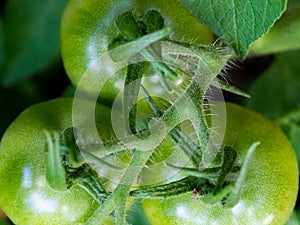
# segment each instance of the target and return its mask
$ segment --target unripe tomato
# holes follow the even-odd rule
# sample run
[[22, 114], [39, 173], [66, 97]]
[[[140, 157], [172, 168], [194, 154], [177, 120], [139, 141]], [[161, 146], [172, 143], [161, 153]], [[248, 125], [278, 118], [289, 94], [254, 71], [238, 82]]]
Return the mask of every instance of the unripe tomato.
[[[34, 105], [23, 112], [19, 116], [9, 127], [2, 138], [0, 148], [0, 206], [10, 219], [16, 224], [33, 225], [82, 224], [98, 209], [99, 205], [97, 202], [88, 192], [78, 185], [73, 185], [68, 189], [63, 191], [52, 188], [46, 178], [47, 160], [48, 153], [44, 131], [57, 131], [61, 133], [68, 128], [74, 127], [83, 129], [86, 132], [84, 136], [88, 139], [86, 144], [95, 149], [99, 143], [99, 137], [104, 144], [109, 143], [113, 143], [117, 138], [112, 126], [111, 120], [112, 110], [105, 106], [97, 104], [94, 112], [93, 103], [86, 100], [75, 100], [79, 110], [74, 110], [74, 100], [70, 98], [62, 98]], [[149, 164], [141, 174], [139, 181], [145, 183], [162, 181], [175, 174], [177, 170], [172, 170], [164, 164], [156, 164], [166, 159], [171, 153], [174, 147], [174, 143], [168, 138], [159, 146], [153, 157], [149, 160]], [[93, 164], [106, 191], [109, 192], [115, 187], [122, 173], [109, 169], [105, 171], [99, 166]], [[125, 151], [106, 159], [108, 163], [112, 163], [116, 166], [125, 166], [130, 161], [131, 156], [130, 152]], [[141, 116], [137, 117], [137, 123], [141, 126], [145, 125], [143, 116], [151, 117], [152, 115], [148, 105], [145, 102], [140, 104], [142, 108], [139, 111]], [[91, 131], [91, 118], [85, 113], [91, 109], [95, 114], [95, 122], [98, 133], [93, 135]], [[110, 218], [105, 221], [105, 224], [114, 224]], [[83, 141], [78, 136], [77, 143]], [[156, 171], [154, 174], [152, 166], [155, 166]], [[130, 198], [128, 208], [132, 202]]]
[[254, 152], [250, 162], [247, 176], [243, 187], [241, 196], [237, 204], [231, 208], [225, 208], [222, 204], [218, 203], [212, 205], [201, 202], [201, 198], [197, 199], [192, 198], [192, 193], [186, 193], [178, 195], [174, 197], [167, 197], [163, 199], [148, 199], [142, 200], [143, 208], [151, 224], [156, 225], [162, 224], [167, 225], [184, 225], [216, 224], [220, 225], [237, 224], [251, 224], [255, 225], [270, 224], [282, 225], [287, 221], [294, 207], [297, 196], [298, 184], [298, 172], [297, 163], [294, 152], [289, 142], [280, 129], [259, 114], [233, 104], [226, 104], [227, 108], [227, 124], [224, 144], [232, 146], [243, 158], [251, 144], [258, 141], [261, 143]]
[[[61, 132], [72, 126], [72, 99], [58, 99], [32, 106], [23, 112], [10, 126], [5, 133], [2, 139], [0, 149], [0, 206], [7, 215], [15, 224], [34, 225], [53, 224], [51, 225], [64, 224], [81, 224], [87, 220], [100, 205], [82, 188], [76, 185], [71, 186], [67, 191], [59, 191], [50, 187], [45, 177], [47, 160], [46, 139], [43, 131], [45, 130]], [[108, 140], [111, 136], [111, 129], [109, 121], [110, 110], [100, 104], [97, 118], [101, 120], [102, 137]], [[86, 123], [89, 119], [82, 113], [78, 113], [73, 119], [80, 123]], [[90, 106], [89, 102], [81, 101], [81, 106], [86, 108]], [[108, 225], [113, 221], [107, 221]]]
[[[88, 93], [95, 94], [91, 91], [98, 80], [94, 78], [99, 75], [93, 64], [98, 60], [103, 53], [108, 51], [109, 45], [121, 34], [115, 24], [116, 19], [122, 14], [129, 11], [139, 20], [150, 10], [157, 10], [164, 18], [165, 22], [165, 26], [169, 26], [171, 30], [169, 38], [173, 40], [187, 42], [192, 42], [200, 44], [207, 44], [213, 42], [213, 35], [211, 31], [198, 22], [184, 6], [176, 0], [167, 1], [153, 0], [140, 1], [136, 0], [115, 0], [111, 1], [103, 0], [88, 0], [84, 1], [70, 0], [64, 13], [62, 21], [61, 32], [61, 43], [63, 60], [67, 73], [73, 84], [77, 86], [84, 75], [88, 73], [91, 75], [83, 85], [80, 85], [80, 89]], [[108, 102], [112, 101], [123, 86], [126, 69], [119, 72], [108, 81], [108, 84], [103, 87], [100, 97]]]

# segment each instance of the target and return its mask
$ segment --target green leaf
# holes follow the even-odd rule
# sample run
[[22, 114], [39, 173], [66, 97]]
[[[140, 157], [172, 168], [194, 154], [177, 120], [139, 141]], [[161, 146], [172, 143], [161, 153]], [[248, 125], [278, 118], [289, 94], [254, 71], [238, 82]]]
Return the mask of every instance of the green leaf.
[[54, 58], [58, 56], [60, 51], [60, 21], [62, 13], [66, 3], [66, 0], [45, 0], [41, 1], [27, 0], [9, 0], [5, 6], [3, 20], [4, 42], [5, 64], [2, 72], [1, 82], [6, 85], [10, 85], [22, 79], [24, 79], [38, 72], [51, 63]]
[[300, 23], [300, 4], [296, 5], [295, 5], [290, 6], [280, 19], [275, 24], [268, 33], [256, 41], [252, 44], [250, 49], [251, 53], [256, 55], [261, 54], [272, 54], [289, 50], [296, 49], [300, 49], [300, 29], [299, 31]]
[[298, 109], [300, 106], [300, 78], [299, 74], [300, 68], [299, 60], [300, 56], [300, 51], [291, 51], [293, 52], [282, 53], [275, 56], [272, 66], [261, 75], [252, 86], [249, 91], [251, 97], [246, 104], [248, 108], [251, 108], [263, 114], [271, 119], [275, 119], [284, 115], [291, 111]]
[[208, 27], [218, 35], [219, 37], [224, 38], [227, 44], [231, 44], [238, 56], [243, 59], [247, 54], [250, 44], [269, 30], [274, 23], [281, 15], [284, 10], [285, 10], [287, 1], [285, 0], [209, 0], [180, 0], [180, 2], [186, 6], [199, 21]]

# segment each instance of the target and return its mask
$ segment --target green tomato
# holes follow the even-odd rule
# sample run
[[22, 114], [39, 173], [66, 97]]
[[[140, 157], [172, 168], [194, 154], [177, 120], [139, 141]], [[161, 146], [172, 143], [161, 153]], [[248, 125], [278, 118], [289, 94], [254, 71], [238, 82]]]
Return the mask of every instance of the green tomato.
[[[84, 126], [88, 119], [83, 113], [78, 113], [74, 116], [72, 121], [72, 99], [59, 99], [35, 105], [24, 111], [10, 126], [5, 133], [2, 139], [0, 149], [0, 206], [9, 218], [16, 224], [40, 225], [59, 224], [81, 224], [89, 218], [100, 205], [80, 186], [74, 185], [65, 191], [58, 191], [50, 187], [45, 177], [47, 160], [46, 142], [43, 130], [53, 130], [62, 132], [67, 128], [72, 127], [72, 122], [77, 121]], [[110, 109], [100, 105], [96, 114], [100, 125], [98, 129], [103, 133], [102, 138], [108, 140], [111, 136], [110, 116]], [[79, 101], [81, 107], [87, 108], [92, 105], [85, 101]], [[109, 219], [106, 224], [112, 224]]]
[[268, 224], [284, 224], [288, 219], [294, 207], [297, 196], [298, 184], [298, 172], [297, 163], [294, 152], [289, 142], [280, 129], [259, 114], [233, 104], [226, 104], [227, 108], [227, 124], [224, 144], [231, 146], [243, 157], [251, 144], [258, 141], [262, 143], [257, 148], [251, 158], [246, 178], [239, 201], [233, 208], [225, 208], [219, 203], [211, 205], [203, 203], [201, 199], [196, 199], [192, 198], [192, 193], [186, 193], [178, 195], [174, 197], [167, 197], [163, 199], [146, 199], [141, 202], [146, 215], [150, 222], [154, 225], [162, 224], [167, 225], [172, 225], [221, 224], [253, 224], [257, 225]]
[[[164, 17], [165, 25], [171, 28], [169, 39], [185, 42], [193, 42], [199, 44], [205, 44], [212, 43], [213, 39], [213, 35], [211, 31], [198, 22], [184, 6], [176, 0], [167, 1], [155, 0], [138, 1], [136, 0], [116, 0], [110, 1], [104, 0], [90, 0], [82, 1], [70, 0], [63, 15], [61, 30], [61, 41], [63, 62], [69, 77], [74, 85], [77, 86], [85, 74], [90, 74], [84, 84], [79, 85], [79, 90], [95, 95], [93, 90], [97, 82], [97, 76], [99, 76], [95, 63], [103, 53], [107, 52], [109, 44], [121, 34], [115, 24], [116, 19], [123, 13], [131, 11], [136, 18], [141, 18], [150, 10], [156, 10]], [[123, 69], [110, 79], [101, 91], [100, 96], [103, 101], [110, 103], [124, 86], [124, 75], [127, 69]]]
[[[100, 206], [95, 199], [79, 185], [74, 185], [64, 191], [52, 189], [46, 177], [47, 163], [47, 155], [46, 141], [44, 130], [62, 132], [66, 129], [74, 126], [83, 130], [87, 131], [88, 144], [91, 144], [91, 151], [99, 142], [99, 136], [103, 143], [111, 143], [117, 139], [115, 132], [113, 130], [111, 117], [112, 113], [111, 109], [96, 103], [95, 123], [97, 126], [97, 134], [92, 135], [90, 124], [90, 118], [86, 113], [95, 106], [90, 102], [85, 100], [78, 100], [62, 98], [35, 105], [24, 111], [10, 126], [5, 133], [1, 141], [0, 150], [0, 206], [12, 221], [16, 224], [40, 225], [47, 224], [81, 224], [87, 220], [95, 211]], [[141, 174], [138, 182], [143, 184], [158, 182], [176, 174], [177, 170], [172, 170], [163, 163], [159, 163], [169, 158], [179, 157], [180, 149], [176, 147], [170, 138], [167, 138], [158, 148]], [[116, 185], [120, 178], [121, 173], [109, 169], [105, 170], [99, 166], [94, 164], [101, 181], [105, 187], [106, 191], [111, 191]], [[117, 158], [116, 156], [105, 158], [106, 162], [121, 167], [127, 165], [131, 158], [131, 151], [119, 152]], [[152, 118], [151, 108], [143, 101], [139, 106], [137, 121], [138, 126], [142, 129], [145, 124], [145, 117]], [[108, 219], [104, 224], [113, 224], [112, 220]], [[74, 103], [76, 103], [79, 110], [74, 111]], [[79, 136], [77, 141], [81, 141]], [[177, 148], [177, 153], [173, 149]]]

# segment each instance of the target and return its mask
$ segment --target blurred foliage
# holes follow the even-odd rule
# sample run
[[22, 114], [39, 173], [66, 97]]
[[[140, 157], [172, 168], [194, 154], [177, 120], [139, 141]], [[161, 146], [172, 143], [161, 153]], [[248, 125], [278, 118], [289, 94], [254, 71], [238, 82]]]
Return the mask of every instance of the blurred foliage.
[[295, 2], [290, 2], [287, 9], [284, 13], [282, 17], [276, 22], [269, 32], [264, 35], [253, 43], [250, 50], [251, 54], [257, 55], [275, 53], [281, 52], [283, 51], [299, 49], [300, 47], [300, 30], [298, 29], [300, 26], [300, 3], [296, 4]]
[[1, 83], [5, 85], [11, 85], [30, 76], [32, 76], [53, 61], [54, 58], [59, 56], [60, 19], [66, 3], [66, 0], [45, 0], [41, 1], [29, 0], [10, 0], [6, 2], [3, 13], [3, 40], [4, 44], [3, 51], [5, 56], [2, 64], [1, 73]]
[[59, 34], [61, 16], [67, 0], [45, 0], [41, 1], [27, 0], [8, 0], [6, 1], [1, 1], [0, 16], [0, 138], [8, 126], [16, 116], [26, 108], [33, 104], [60, 96], [61, 93], [69, 83], [60, 58], [60, 47], [59, 49], [60, 32]]
[[289, 112], [300, 108], [300, 66], [299, 61], [300, 55], [300, 51], [288, 51], [290, 52], [281, 53], [276, 55], [272, 64], [255, 82], [252, 86], [249, 91], [251, 98], [246, 104], [248, 107], [260, 112], [271, 119], [275, 119], [284, 115]]
[[0, 19], [0, 65], [2, 65], [4, 58], [3, 42], [3, 24], [1, 16]]
[[300, 51], [288, 51], [280, 54], [276, 54], [273, 62], [269, 68], [254, 82], [249, 91], [251, 98], [246, 102], [246, 106], [255, 110], [261, 113], [275, 122], [280, 126], [290, 140], [296, 152], [299, 168], [300, 166], [300, 66], [299, 61], [300, 55]]
[[290, 217], [289, 221], [284, 225], [300, 225], [298, 211], [294, 211]]
[[58, 97], [61, 95], [67, 85], [69, 85], [69, 81], [67, 77], [63, 68], [62, 63], [59, 58], [43, 71], [32, 78], [21, 81], [9, 87], [0, 87], [0, 138], [8, 126], [23, 110], [32, 105], [39, 102], [44, 101]]

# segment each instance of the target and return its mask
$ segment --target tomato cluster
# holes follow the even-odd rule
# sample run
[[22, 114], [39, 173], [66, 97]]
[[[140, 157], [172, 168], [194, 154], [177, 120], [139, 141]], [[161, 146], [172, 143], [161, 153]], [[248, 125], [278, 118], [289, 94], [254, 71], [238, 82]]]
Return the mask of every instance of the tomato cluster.
[[[65, 68], [73, 84], [77, 87], [76, 98], [62, 98], [34, 105], [23, 112], [9, 127], [2, 138], [0, 148], [0, 206], [15, 224], [83, 224], [99, 212], [103, 206], [108, 208], [108, 203], [120, 186], [129, 185], [125, 211], [129, 208], [133, 198], [141, 199], [143, 209], [151, 224], [283, 224], [290, 215], [295, 203], [298, 187], [298, 171], [296, 157], [290, 144], [279, 128], [260, 115], [232, 103], [210, 102], [199, 87], [199, 80], [193, 84], [196, 76], [191, 71], [198, 68], [194, 59], [202, 56], [211, 73], [217, 73], [224, 66], [218, 58], [222, 53], [215, 50], [213, 57], [202, 44], [210, 44], [213, 40], [213, 33], [201, 24], [176, 0], [169, 1], [149, 0], [114, 0], [110, 1], [90, 0], [82, 1], [70, 0], [65, 10], [61, 28], [62, 54]], [[226, 131], [213, 161], [204, 163], [205, 152], [201, 145], [210, 131], [209, 127], [220, 127]], [[175, 65], [168, 65], [160, 60], [161, 46], [154, 41], [141, 47], [140, 43], [150, 37], [187, 49], [181, 52], [192, 54], [190, 58], [182, 53], [175, 59]], [[137, 151], [141, 157], [149, 153], [139, 171], [133, 182], [122, 183], [134, 160]], [[225, 105], [226, 122], [212, 123], [217, 115], [202, 112], [211, 110], [209, 105]], [[120, 220], [120, 205], [125, 202], [114, 199], [115, 212], [109, 212], [102, 224], [114, 224]], [[121, 54], [130, 62], [119, 69], [114, 68]], [[133, 61], [139, 53], [146, 57], [145, 62]], [[131, 53], [129, 46], [148, 50]], [[100, 81], [105, 80], [101, 90], [97, 88]], [[188, 118], [183, 121], [177, 118], [186, 114]], [[153, 137], [153, 150], [148, 150]], [[192, 98], [193, 107], [186, 104]], [[164, 127], [160, 121], [172, 124]], [[159, 135], [151, 133], [153, 126]], [[126, 123], [122, 126], [124, 111]], [[221, 135], [221, 131], [216, 128], [214, 132]], [[107, 64], [99, 62], [108, 58]], [[116, 102], [116, 97], [121, 97], [121, 101]], [[122, 50], [115, 54], [114, 49]], [[137, 143], [136, 147], [132, 148], [133, 143]], [[203, 130], [198, 132], [199, 125]]]

